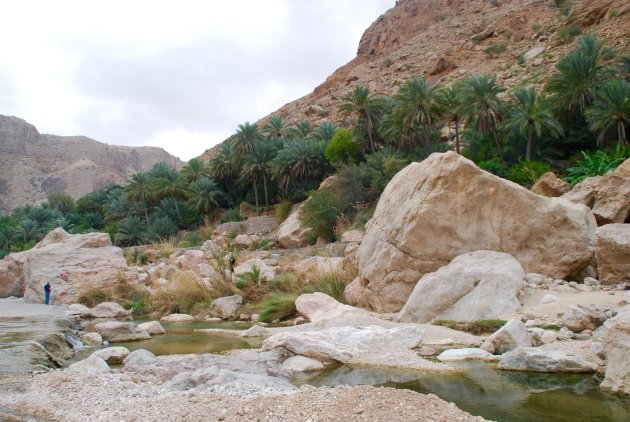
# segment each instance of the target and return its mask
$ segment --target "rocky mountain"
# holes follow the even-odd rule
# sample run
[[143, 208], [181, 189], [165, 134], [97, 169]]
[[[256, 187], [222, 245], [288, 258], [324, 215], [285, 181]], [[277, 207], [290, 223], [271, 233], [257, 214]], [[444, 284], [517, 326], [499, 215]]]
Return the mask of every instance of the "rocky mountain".
[[[500, 83], [508, 87], [521, 84], [534, 85], [542, 84], [553, 71], [556, 61], [573, 47], [573, 36], [579, 33], [594, 32], [607, 39], [609, 45], [627, 53], [630, 49], [630, 2], [625, 0], [398, 0], [395, 6], [377, 19], [365, 32], [360, 41], [356, 57], [331, 75], [310, 94], [285, 105], [270, 115], [278, 115], [288, 122], [307, 119], [315, 124], [322, 120], [330, 120], [343, 125], [343, 120], [338, 113], [341, 98], [359, 84], [365, 85], [377, 94], [388, 95], [395, 93], [401, 84], [412, 78], [427, 77], [432, 82], [448, 82], [478, 73], [496, 74]], [[564, 16], [558, 4], [572, 5], [569, 16]], [[206, 151], [200, 158], [208, 159], [218, 150], [214, 147]], [[258, 122], [259, 126], [266, 122], [268, 116]]]
[[138, 172], [147, 171], [156, 163], [162, 161], [175, 168], [181, 167], [183, 162], [160, 148], [152, 147], [132, 147], [108, 145], [83, 136], [60, 136], [40, 134], [34, 126], [18, 117], [0, 116], [0, 213], [6, 213], [19, 206], [27, 204], [35, 205], [44, 201], [50, 193], [64, 192], [76, 199], [93, 191], [105, 188], [112, 184], [124, 184], [129, 177]]

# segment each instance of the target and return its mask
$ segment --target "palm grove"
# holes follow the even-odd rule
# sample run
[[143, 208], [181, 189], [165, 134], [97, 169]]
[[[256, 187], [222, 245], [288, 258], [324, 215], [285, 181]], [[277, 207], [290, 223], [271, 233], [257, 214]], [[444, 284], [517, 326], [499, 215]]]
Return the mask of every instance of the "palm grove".
[[[375, 203], [388, 181], [409, 162], [422, 160], [432, 153], [453, 149], [474, 161], [483, 169], [527, 186], [547, 171], [554, 170], [574, 183], [613, 168], [629, 155], [627, 135], [630, 118], [630, 58], [616, 53], [591, 34], [579, 38], [574, 50], [558, 61], [555, 72], [544, 87], [520, 86], [508, 92], [491, 75], [473, 75], [448, 85], [433, 84], [426, 79], [414, 79], [401, 84], [397, 93], [390, 97], [378, 96], [360, 84], [345, 96], [338, 112], [345, 119], [342, 128], [326, 120], [315, 126], [310, 121], [288, 122], [274, 115], [262, 127], [244, 122], [208, 163], [195, 158], [178, 172], [159, 162], [148, 172], [135, 174], [127, 186], [113, 186], [104, 191], [94, 192], [75, 201], [65, 194], [54, 194], [41, 206], [23, 206], [0, 218], [0, 251], [1, 255], [30, 248], [51, 229], [61, 227], [70, 232], [108, 231], [117, 245], [126, 246], [160, 241], [173, 237], [179, 230], [187, 229], [189, 243], [198, 242], [195, 229], [210, 222], [240, 220], [238, 204], [246, 200], [260, 212], [270, 212], [274, 205], [284, 217], [289, 206], [310, 196], [304, 217], [305, 223], [314, 228], [313, 241], [320, 235], [332, 241], [340, 229], [363, 225], [370, 217]], [[322, 179], [337, 174], [329, 188], [316, 191]]]

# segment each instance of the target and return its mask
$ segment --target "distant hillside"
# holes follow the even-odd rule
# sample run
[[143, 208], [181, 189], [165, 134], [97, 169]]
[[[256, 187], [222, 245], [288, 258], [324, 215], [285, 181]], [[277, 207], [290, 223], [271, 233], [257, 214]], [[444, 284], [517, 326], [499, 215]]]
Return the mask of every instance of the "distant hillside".
[[132, 147], [108, 145], [83, 136], [74, 136], [68, 137], [40, 134], [34, 126], [19, 118], [0, 115], [0, 213], [6, 213], [19, 206], [27, 204], [34, 205], [45, 201], [49, 193], [64, 192], [76, 199], [93, 191], [105, 188], [111, 184], [124, 184], [127, 178], [136, 173], [148, 170], [156, 163], [162, 161], [175, 168], [181, 167], [183, 162], [160, 148], [152, 147]]
[[[509, 87], [521, 84], [535, 85], [544, 83], [553, 70], [557, 60], [573, 47], [573, 37], [577, 33], [595, 32], [608, 39], [607, 44], [626, 52], [630, 51], [630, 0], [398, 0], [395, 6], [377, 19], [365, 32], [360, 41], [356, 57], [331, 75], [311, 93], [282, 107], [270, 115], [278, 115], [288, 122], [306, 120], [316, 125], [323, 120], [330, 120], [338, 124], [344, 124], [337, 111], [342, 97], [360, 83], [377, 94], [390, 95], [396, 92], [400, 84], [415, 77], [428, 77], [431, 82], [446, 82], [477, 73], [495, 74], [502, 85]], [[207, 159], [216, 153], [218, 146], [205, 151], [200, 158]], [[268, 116], [259, 120], [259, 126], [266, 122]], [[568, 18], [563, 14], [570, 11]]]

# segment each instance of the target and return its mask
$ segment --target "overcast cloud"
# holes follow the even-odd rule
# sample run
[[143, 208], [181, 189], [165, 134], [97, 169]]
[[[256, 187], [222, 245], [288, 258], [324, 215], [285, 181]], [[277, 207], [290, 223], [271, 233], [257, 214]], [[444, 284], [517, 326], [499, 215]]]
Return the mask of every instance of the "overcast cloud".
[[256, 121], [283, 105], [308, 93], [337, 68], [354, 57], [361, 34], [381, 14], [394, 5], [395, 0], [326, 0], [120, 1], [95, 2], [83, 1], [21, 1], [3, 2], [0, 32], [0, 114], [22, 117], [37, 127], [40, 132], [61, 135], [83, 135], [111, 144], [161, 147], [185, 160], [195, 157], [233, 133], [239, 123]]

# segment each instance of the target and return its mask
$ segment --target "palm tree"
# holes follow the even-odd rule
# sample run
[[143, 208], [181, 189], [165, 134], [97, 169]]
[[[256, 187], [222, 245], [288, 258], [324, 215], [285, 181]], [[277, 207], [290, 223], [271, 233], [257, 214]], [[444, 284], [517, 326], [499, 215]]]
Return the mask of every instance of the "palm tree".
[[384, 103], [382, 99], [371, 94], [368, 88], [362, 85], [357, 85], [353, 91], [342, 97], [343, 102], [339, 109], [343, 117], [353, 116], [355, 129], [357, 132], [357, 138], [361, 138], [367, 137], [368, 144], [365, 149], [369, 152], [373, 152], [377, 150], [378, 146], [378, 136], [377, 131], [384, 106]]
[[612, 128], [616, 129], [618, 145], [627, 145], [626, 128], [630, 121], [630, 83], [622, 79], [617, 79], [606, 82], [601, 88], [594, 102], [586, 111], [586, 117], [591, 130], [600, 132], [598, 139], [598, 145], [601, 144], [607, 132]]
[[248, 122], [239, 125], [236, 133], [234, 136], [234, 152], [236, 156], [240, 157], [244, 155], [250, 151], [255, 143], [262, 137], [258, 131], [257, 126]]
[[204, 162], [199, 159], [195, 158], [188, 161], [187, 165], [184, 166], [181, 170], [182, 175], [187, 182], [190, 183], [198, 180], [209, 175], [209, 170]]
[[512, 103], [512, 107], [508, 117], [504, 122], [504, 127], [509, 130], [514, 130], [523, 135], [527, 135], [526, 161], [531, 161], [531, 154], [534, 132], [540, 138], [543, 127], [553, 134], [561, 135], [563, 131], [562, 127], [552, 113], [548, 102], [543, 98], [537, 96], [536, 89], [532, 87], [528, 88], [520, 87], [511, 95]]
[[392, 109], [390, 115], [384, 123], [382, 130], [385, 135], [391, 138], [398, 138], [399, 148], [410, 152], [417, 145], [417, 141], [421, 139], [424, 146], [431, 144], [431, 129], [434, 123], [438, 121], [443, 109], [438, 94], [438, 89], [436, 85], [430, 85], [426, 79], [413, 79], [404, 84], [394, 96], [392, 100]]
[[214, 209], [219, 208], [221, 204], [225, 199], [225, 195], [224, 194], [213, 180], [207, 177], [203, 177], [190, 184], [190, 192], [188, 202], [190, 207], [196, 211], [208, 215]]
[[313, 135], [315, 139], [325, 141], [330, 141], [338, 128], [333, 122], [327, 120], [320, 123], [315, 129]]
[[129, 200], [141, 203], [143, 204], [145, 217], [145, 221], [148, 221], [148, 212], [147, 207], [153, 196], [152, 180], [147, 173], [137, 173], [133, 175], [132, 179], [125, 188], [126, 193]]
[[242, 170], [242, 176], [252, 179], [256, 203], [256, 208], [258, 208], [258, 202], [257, 179], [260, 177], [263, 181], [265, 200], [265, 206], [268, 207], [268, 188], [267, 183], [271, 170], [271, 163], [277, 154], [277, 150], [271, 144], [264, 142], [258, 142], [253, 148], [244, 158], [244, 164]]
[[456, 152], [460, 154], [460, 138], [459, 134], [460, 118], [460, 110], [462, 103], [461, 87], [457, 84], [453, 84], [441, 91], [442, 97], [441, 101], [444, 107], [445, 115], [447, 121], [450, 135], [451, 122], [454, 126], [455, 130], [456, 148]]
[[308, 142], [289, 142], [283, 149], [279, 150], [271, 165], [272, 177], [278, 182], [279, 188], [286, 193], [290, 185], [295, 183], [314, 179], [325, 174], [328, 169], [328, 163], [325, 157], [324, 152], [326, 146], [326, 142], [320, 141], [312, 141]]
[[141, 219], [136, 216], [132, 216], [126, 218], [118, 223], [115, 235], [114, 236], [114, 240], [116, 244], [125, 246], [141, 244], [147, 240], [144, 231], [145, 227]]
[[17, 235], [21, 237], [23, 242], [28, 242], [32, 240], [38, 240], [41, 234], [41, 229], [39, 223], [36, 221], [31, 219], [25, 218], [20, 223], [17, 230]]
[[173, 199], [179, 221], [182, 221], [177, 199], [185, 199], [187, 195], [187, 184], [181, 174], [173, 170], [162, 175], [154, 180], [153, 185], [156, 195], [162, 197], [169, 197]]
[[287, 130], [289, 139], [310, 139], [313, 129], [309, 121], [303, 120], [305, 121], [296, 122]]
[[604, 42], [596, 40], [594, 36], [590, 34], [580, 38], [576, 49], [557, 62], [556, 67], [557, 71], [549, 80], [545, 90], [552, 95], [551, 99], [562, 114], [579, 112], [580, 117], [584, 115], [585, 110], [594, 99], [599, 88], [611, 75], [611, 70], [606, 64], [612, 57], [611, 51], [604, 47]]
[[105, 213], [107, 219], [111, 221], [114, 220], [118, 220], [126, 217], [130, 212], [130, 205], [126, 191], [119, 187], [117, 187], [108, 192], [106, 201], [103, 206]]
[[210, 173], [215, 180], [225, 180], [226, 186], [235, 178], [239, 171], [239, 164], [232, 145], [231, 143], [227, 142], [222, 144], [220, 151], [211, 159], [209, 165]]
[[1, 249], [8, 251], [10, 251], [13, 244], [17, 238], [18, 234], [14, 228], [8, 224], [0, 225], [0, 241]]
[[263, 133], [267, 138], [268, 140], [279, 139], [283, 137], [285, 133], [286, 126], [282, 118], [279, 116], [274, 115], [269, 118], [268, 122], [264, 125], [263, 129]]
[[461, 86], [462, 102], [460, 110], [462, 118], [469, 124], [476, 123], [481, 134], [485, 136], [488, 132], [492, 132], [497, 147], [497, 151], [502, 162], [504, 161], [501, 143], [497, 133], [497, 130], [504, 107], [504, 102], [497, 96], [506, 89], [496, 84], [496, 77], [488, 75], [472, 75], [463, 81]]

